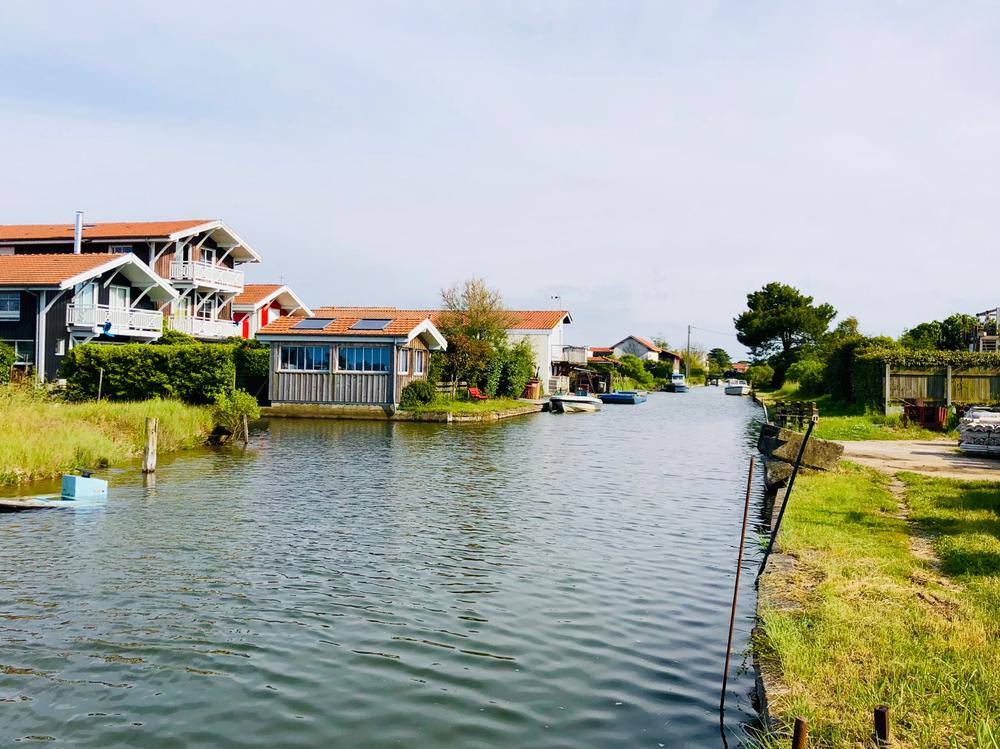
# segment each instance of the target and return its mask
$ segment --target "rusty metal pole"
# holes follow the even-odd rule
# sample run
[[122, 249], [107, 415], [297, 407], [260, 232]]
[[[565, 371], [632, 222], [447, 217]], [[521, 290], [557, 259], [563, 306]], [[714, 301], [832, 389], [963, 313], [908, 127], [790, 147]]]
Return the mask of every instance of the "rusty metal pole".
[[806, 749], [808, 744], [808, 723], [806, 719], [800, 718], [796, 718], [794, 728], [792, 743], [792, 749]]
[[889, 737], [888, 707], [883, 705], [875, 708], [874, 713], [874, 722], [876, 746], [881, 748], [890, 746]]
[[744, 552], [746, 531], [748, 520], [753, 477], [755, 462], [755, 457], [751, 456], [748, 473], [746, 490], [744, 511], [742, 521], [734, 588], [729, 626], [720, 704], [720, 727], [724, 726], [724, 713], [733, 636], [742, 564]]
[[801, 464], [807, 444], [818, 418], [812, 417], [802, 441], [784, 496], [772, 533], [758, 572], [758, 576], [762, 574], [775, 543], [793, 486]]

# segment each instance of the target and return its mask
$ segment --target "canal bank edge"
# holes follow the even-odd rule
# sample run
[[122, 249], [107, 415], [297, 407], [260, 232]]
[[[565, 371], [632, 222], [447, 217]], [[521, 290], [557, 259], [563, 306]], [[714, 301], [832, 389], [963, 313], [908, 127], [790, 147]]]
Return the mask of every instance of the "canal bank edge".
[[420, 422], [441, 423], [477, 423], [492, 422], [514, 417], [541, 412], [544, 408], [539, 404], [527, 404], [514, 408], [493, 412], [469, 413], [459, 413], [447, 411], [429, 411], [415, 412], [400, 410], [387, 406], [347, 406], [300, 404], [284, 404], [261, 408], [261, 416], [268, 418], [297, 418]]

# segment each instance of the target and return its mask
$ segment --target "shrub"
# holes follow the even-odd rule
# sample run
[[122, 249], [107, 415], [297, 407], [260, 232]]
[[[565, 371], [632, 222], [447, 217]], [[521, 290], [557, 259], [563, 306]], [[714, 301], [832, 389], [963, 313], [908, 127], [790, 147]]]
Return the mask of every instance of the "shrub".
[[630, 354], [626, 354], [621, 357], [619, 373], [621, 376], [629, 379], [636, 384], [642, 387], [651, 388], [656, 384], [651, 373], [646, 369], [642, 360], [635, 356]]
[[139, 401], [154, 398], [176, 398], [194, 404], [212, 403], [232, 390], [236, 374], [234, 347], [226, 345], [170, 345], [152, 346], [144, 344], [109, 345], [87, 344], [73, 348], [63, 360], [60, 375], [67, 379], [67, 397], [72, 400], [96, 399], [100, 382], [103, 396], [110, 400]]
[[817, 359], [807, 358], [791, 364], [786, 373], [786, 379], [800, 384], [800, 391], [804, 394], [817, 394], [822, 392], [824, 379], [825, 365]]
[[237, 338], [229, 340], [233, 341], [236, 371], [239, 378], [265, 378], [269, 377], [270, 359], [270, 347], [262, 342]]
[[445, 352], [435, 351], [430, 353], [427, 374], [427, 381], [433, 384], [441, 382], [446, 372], [447, 365], [448, 361]]
[[746, 373], [746, 377], [750, 384], [755, 388], [764, 388], [769, 386], [772, 382], [775, 376], [775, 370], [768, 364], [756, 364], [749, 367]]
[[436, 396], [436, 389], [434, 385], [428, 381], [424, 380], [416, 380], [406, 385], [401, 392], [400, 405], [403, 409], [413, 408], [419, 405], [424, 405], [432, 403]]
[[0, 384], [9, 383], [12, 368], [16, 359], [16, 354], [14, 348], [0, 341]]
[[233, 434], [239, 433], [242, 429], [242, 421], [244, 416], [250, 421], [254, 421], [260, 418], [260, 408], [255, 398], [245, 391], [237, 389], [228, 394], [223, 394], [217, 397], [213, 411], [213, 417], [215, 425], [224, 429]]
[[200, 345], [200, 341], [191, 335], [183, 332], [171, 329], [167, 329], [163, 333], [160, 338], [152, 342], [155, 345]]
[[485, 377], [482, 383], [482, 390], [488, 397], [496, 397], [500, 384], [501, 377], [509, 351], [508, 347], [504, 344], [499, 344], [494, 349], [487, 364], [485, 372]]
[[513, 346], [507, 349], [502, 368], [498, 391], [502, 397], [513, 398], [520, 398], [529, 380], [535, 376], [536, 366], [534, 352], [527, 340], [521, 340]]

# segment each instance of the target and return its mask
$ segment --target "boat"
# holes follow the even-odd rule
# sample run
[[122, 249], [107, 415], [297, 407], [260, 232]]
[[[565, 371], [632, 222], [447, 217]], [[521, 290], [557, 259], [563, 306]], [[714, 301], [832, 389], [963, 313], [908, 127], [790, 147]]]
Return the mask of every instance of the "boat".
[[0, 498], [0, 510], [15, 510], [45, 508], [75, 509], [92, 508], [106, 505], [108, 496], [108, 481], [92, 477], [92, 471], [80, 469], [81, 475], [65, 474], [62, 478], [60, 495], [41, 495], [23, 498]]
[[681, 393], [689, 392], [689, 386], [687, 385], [685, 375], [677, 373], [671, 376], [671, 381], [663, 387], [664, 392]]
[[602, 406], [602, 401], [598, 398], [586, 394], [586, 393], [581, 394], [560, 394], [552, 395], [550, 399], [550, 410], [555, 413], [594, 412], [600, 410]]
[[749, 395], [751, 391], [751, 387], [746, 381], [738, 379], [730, 379], [726, 381], [725, 394], [728, 395], [744, 396]]
[[629, 391], [618, 391], [611, 393], [605, 393], [598, 396], [602, 403], [613, 404], [627, 404], [636, 405], [647, 401], [647, 394], [643, 391], [637, 391], [631, 390]]

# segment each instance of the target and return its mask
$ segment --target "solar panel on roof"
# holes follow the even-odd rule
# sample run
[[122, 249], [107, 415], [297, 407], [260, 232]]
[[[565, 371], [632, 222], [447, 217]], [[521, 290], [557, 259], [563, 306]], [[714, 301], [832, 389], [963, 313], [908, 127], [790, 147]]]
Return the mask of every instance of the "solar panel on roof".
[[379, 319], [367, 318], [359, 320], [351, 326], [350, 330], [368, 330], [372, 331], [383, 330], [392, 321], [389, 319]]
[[307, 318], [293, 325], [292, 329], [303, 330], [321, 330], [334, 321], [334, 318]]

